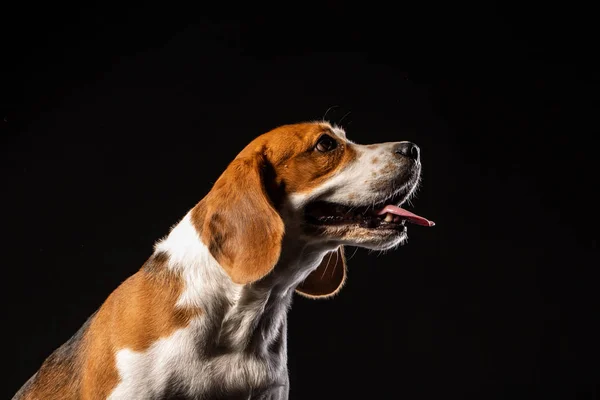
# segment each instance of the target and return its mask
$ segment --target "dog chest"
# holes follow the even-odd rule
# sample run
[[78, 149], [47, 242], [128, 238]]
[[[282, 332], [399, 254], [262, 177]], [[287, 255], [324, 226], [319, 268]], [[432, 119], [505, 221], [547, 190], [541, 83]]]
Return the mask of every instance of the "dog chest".
[[270, 354], [262, 356], [237, 352], [208, 356], [199, 351], [196, 340], [198, 326], [191, 326], [174, 332], [171, 336], [159, 339], [143, 352], [138, 352], [123, 348], [117, 352], [115, 358], [120, 381], [109, 397], [110, 400], [129, 398], [151, 398], [160, 397], [174, 388], [179, 392], [188, 394], [199, 393], [237, 391], [246, 389], [240, 383], [249, 388], [262, 388], [271, 386], [287, 379], [287, 369], [285, 363], [285, 354]]

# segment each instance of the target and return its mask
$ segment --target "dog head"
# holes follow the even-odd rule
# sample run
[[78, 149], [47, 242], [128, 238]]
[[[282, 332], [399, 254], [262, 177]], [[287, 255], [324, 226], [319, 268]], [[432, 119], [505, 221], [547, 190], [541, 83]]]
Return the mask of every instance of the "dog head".
[[297, 292], [312, 297], [327, 297], [337, 292], [345, 280], [344, 244], [379, 250], [391, 249], [407, 239], [406, 222], [430, 226], [434, 224], [399, 207], [415, 192], [420, 181], [421, 168], [419, 147], [409, 142], [395, 142], [365, 145], [356, 144], [349, 140], [342, 129], [324, 122], [315, 122], [282, 126], [258, 137], [243, 149], [215, 183], [212, 189], [203, 201], [195, 219], [204, 242], [213, 256], [226, 271], [234, 282], [244, 284], [260, 280], [272, 270], [280, 258], [284, 235], [322, 252], [321, 264], [310, 272], [298, 287]]

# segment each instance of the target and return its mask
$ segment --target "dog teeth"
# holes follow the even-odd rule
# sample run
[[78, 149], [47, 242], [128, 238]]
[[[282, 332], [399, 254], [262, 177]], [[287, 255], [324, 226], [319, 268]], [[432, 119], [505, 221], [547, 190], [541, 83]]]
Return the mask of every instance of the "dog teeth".
[[392, 214], [388, 213], [387, 213], [385, 218], [384, 221], [387, 222], [392, 222], [394, 220], [394, 216]]

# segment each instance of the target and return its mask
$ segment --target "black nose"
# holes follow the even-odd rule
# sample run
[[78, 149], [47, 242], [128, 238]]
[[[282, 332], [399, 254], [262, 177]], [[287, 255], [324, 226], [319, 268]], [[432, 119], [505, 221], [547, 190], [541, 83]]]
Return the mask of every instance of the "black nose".
[[399, 142], [394, 148], [394, 153], [404, 156], [418, 161], [420, 152], [419, 147], [415, 143], [409, 142]]

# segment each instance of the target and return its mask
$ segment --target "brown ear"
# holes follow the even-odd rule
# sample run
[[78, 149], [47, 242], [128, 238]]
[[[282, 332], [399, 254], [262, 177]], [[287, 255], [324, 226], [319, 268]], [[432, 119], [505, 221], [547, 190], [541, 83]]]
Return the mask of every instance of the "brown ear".
[[343, 246], [340, 246], [336, 249], [326, 254], [318, 267], [297, 287], [296, 292], [305, 297], [314, 298], [325, 298], [333, 296], [341, 289], [345, 282], [346, 276], [346, 263]]
[[204, 200], [205, 210], [202, 229], [202, 239], [213, 256], [225, 270], [234, 283], [245, 284], [259, 280], [271, 271], [279, 259], [284, 228], [284, 224], [267, 193], [264, 178], [267, 167], [264, 156], [257, 154], [235, 159], [217, 181]]

